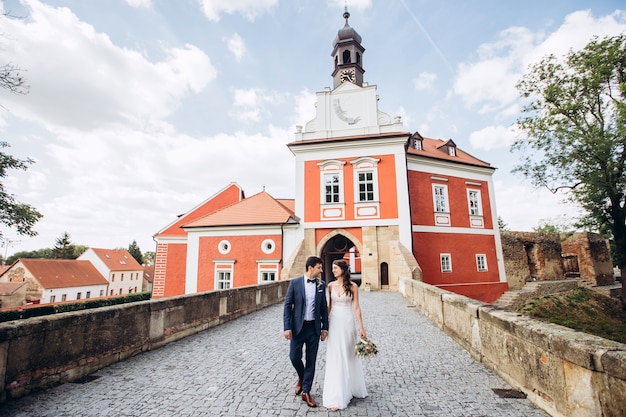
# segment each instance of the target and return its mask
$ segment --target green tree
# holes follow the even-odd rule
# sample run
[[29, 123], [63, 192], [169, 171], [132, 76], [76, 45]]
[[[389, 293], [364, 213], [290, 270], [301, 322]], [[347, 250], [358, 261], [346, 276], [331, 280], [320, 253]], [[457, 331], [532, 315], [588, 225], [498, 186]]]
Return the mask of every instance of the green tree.
[[626, 264], [626, 209], [625, 205], [626, 179], [625, 173], [626, 145], [626, 34], [602, 39], [595, 38], [580, 51], [571, 51], [561, 59], [551, 55], [545, 57], [538, 63], [533, 65], [517, 86], [522, 96], [529, 100], [517, 122], [518, 127], [527, 137], [518, 139], [512, 146], [512, 151], [527, 151], [515, 170], [530, 179], [535, 186], [545, 186], [553, 192], [565, 191], [568, 199], [582, 208], [586, 213], [583, 223], [592, 230], [601, 232], [614, 241], [616, 263], [623, 271]]
[[[14, 227], [18, 234], [32, 236], [38, 235], [33, 229], [34, 225], [39, 219], [43, 217], [36, 209], [27, 204], [18, 202], [15, 196], [7, 192], [2, 182], [0, 182], [0, 222], [10, 228]], [[0, 150], [0, 178], [6, 178], [8, 169], [14, 169], [27, 170], [29, 164], [35, 162], [29, 158], [21, 160], [5, 153]], [[5, 142], [0, 142], [0, 149], [5, 148], [10, 146]], [[0, 238], [2, 233], [0, 231]]]
[[141, 251], [136, 241], [137, 240], [133, 240], [131, 244], [129, 244], [128, 249], [128, 251], [135, 260], [141, 265], [143, 264], [143, 256]]
[[45, 248], [32, 251], [20, 251], [6, 258], [6, 264], [9, 265], [13, 264], [17, 259], [22, 258], [47, 259], [54, 259], [54, 250], [51, 248]]
[[500, 216], [497, 217], [498, 227], [500, 231], [507, 231], [509, 230], [508, 226]]
[[144, 253], [144, 261], [146, 265], [154, 265], [156, 256], [155, 252], [151, 251], [148, 251]]
[[53, 249], [55, 259], [76, 259], [75, 254], [75, 245], [71, 241], [70, 235], [65, 231], [62, 236], [55, 241], [55, 245]]

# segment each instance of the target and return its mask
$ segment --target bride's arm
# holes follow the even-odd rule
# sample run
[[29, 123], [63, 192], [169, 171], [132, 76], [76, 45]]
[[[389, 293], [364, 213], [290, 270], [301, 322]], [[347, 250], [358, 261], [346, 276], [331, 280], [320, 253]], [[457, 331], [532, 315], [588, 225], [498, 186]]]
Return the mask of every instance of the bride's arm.
[[330, 314], [332, 306], [331, 287], [332, 283], [329, 283], [326, 287], [327, 308], [328, 315], [330, 316]]
[[352, 292], [353, 296], [352, 303], [353, 311], [359, 325], [360, 337], [365, 338], [366, 334], [363, 323], [360, 306], [359, 301], [358, 285], [356, 283], [352, 283]]

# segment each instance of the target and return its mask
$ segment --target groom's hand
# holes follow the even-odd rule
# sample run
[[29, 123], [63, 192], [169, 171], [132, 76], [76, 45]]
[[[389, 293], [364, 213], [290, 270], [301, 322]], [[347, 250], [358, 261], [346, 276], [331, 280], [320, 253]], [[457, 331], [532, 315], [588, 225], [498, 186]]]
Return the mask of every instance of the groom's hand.
[[328, 331], [324, 330], [323, 330], [321, 332], [321, 341], [325, 341], [326, 337], [327, 339]]
[[284, 330], [284, 335], [285, 339], [290, 340], [291, 340], [292, 336], [292, 331], [290, 330], [286, 330], [285, 332]]

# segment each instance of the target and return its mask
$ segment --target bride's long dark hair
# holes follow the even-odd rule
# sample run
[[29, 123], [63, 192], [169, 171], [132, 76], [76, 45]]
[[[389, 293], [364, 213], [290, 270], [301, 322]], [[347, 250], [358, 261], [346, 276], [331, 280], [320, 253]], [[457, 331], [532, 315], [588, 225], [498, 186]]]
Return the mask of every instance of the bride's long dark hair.
[[349, 266], [343, 259], [333, 260], [333, 264], [338, 266], [342, 270], [343, 282], [344, 291], [352, 297], [352, 293], [351, 284], [352, 284]]

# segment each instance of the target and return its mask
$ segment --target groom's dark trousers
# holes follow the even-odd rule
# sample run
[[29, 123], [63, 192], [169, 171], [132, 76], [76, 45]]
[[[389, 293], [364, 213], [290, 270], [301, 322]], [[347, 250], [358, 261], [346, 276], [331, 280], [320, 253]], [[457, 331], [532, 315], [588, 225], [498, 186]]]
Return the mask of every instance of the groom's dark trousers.
[[[290, 359], [297, 373], [299, 378], [302, 382], [302, 391], [305, 393], [310, 393], [312, 382], [314, 378], [317, 353], [320, 339], [315, 327], [315, 321], [310, 322], [304, 322], [302, 329], [297, 335], [293, 335], [290, 344]], [[306, 366], [304, 365], [302, 359], [303, 347], [306, 343]]]

